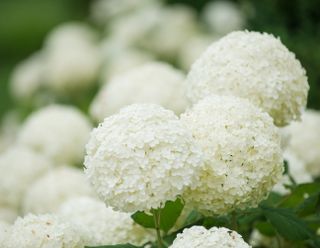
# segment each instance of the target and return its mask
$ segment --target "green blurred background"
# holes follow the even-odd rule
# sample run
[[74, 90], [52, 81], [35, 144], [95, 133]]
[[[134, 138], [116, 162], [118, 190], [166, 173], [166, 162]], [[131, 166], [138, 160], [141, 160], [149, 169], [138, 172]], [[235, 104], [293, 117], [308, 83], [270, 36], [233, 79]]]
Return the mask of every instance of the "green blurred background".
[[[51, 28], [60, 23], [72, 20], [88, 20], [89, 13], [90, 0], [0, 0], [0, 117], [8, 110], [14, 106], [14, 104], [8, 92], [8, 81], [11, 70], [15, 64], [37, 50], [41, 48], [42, 44], [44, 38]], [[253, 15], [249, 15], [247, 29], [252, 30], [269, 32], [281, 37], [282, 41], [291, 51], [295, 52], [298, 58], [306, 69], [311, 89], [309, 95], [308, 107], [316, 109], [320, 109], [320, 0], [239, 0], [244, 6], [248, 6]], [[167, 0], [168, 4], [183, 3], [192, 6], [200, 12], [203, 7], [210, 0]]]

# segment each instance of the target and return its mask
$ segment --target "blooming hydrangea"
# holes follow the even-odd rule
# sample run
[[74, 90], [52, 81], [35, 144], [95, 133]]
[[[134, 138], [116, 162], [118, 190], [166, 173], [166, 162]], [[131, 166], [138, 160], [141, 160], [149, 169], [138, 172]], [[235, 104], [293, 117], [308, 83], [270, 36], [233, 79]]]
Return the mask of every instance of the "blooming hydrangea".
[[188, 229], [184, 229], [183, 233], [177, 235], [177, 237], [169, 248], [186, 248], [184, 247], [193, 248], [199, 248], [197, 247], [206, 248], [224, 248], [228, 247], [233, 248], [250, 248], [250, 247], [237, 232], [228, 229], [223, 227], [220, 228], [214, 227], [208, 230], [201, 226], [194, 226]]
[[43, 86], [43, 82], [42, 78], [43, 74], [43, 67], [44, 59], [42, 53], [37, 53], [26, 59], [17, 65], [12, 73], [11, 82], [10, 80], [11, 91], [14, 97], [18, 100], [30, 100], [39, 90]]
[[272, 116], [276, 125], [281, 126], [287, 125], [291, 120], [295, 120], [299, 118], [302, 110], [306, 104], [309, 87], [305, 71], [293, 53], [288, 50], [281, 42], [280, 40], [269, 34], [263, 33], [243, 31], [237, 31], [229, 34], [218, 41], [213, 43], [200, 57], [193, 65], [187, 78], [188, 88], [187, 94], [192, 102], [196, 102], [204, 97], [212, 94], [233, 95], [249, 99], [253, 103], [261, 108]]
[[287, 129], [291, 136], [288, 148], [290, 150], [301, 160], [306, 164], [306, 169], [315, 177], [320, 176], [320, 134], [319, 130], [320, 124], [320, 113], [317, 111], [308, 109], [304, 112], [301, 122], [292, 123]]
[[185, 77], [183, 73], [167, 64], [158, 62], [150, 62], [150, 63], [137, 67], [123, 74], [113, 78], [98, 94], [91, 105], [91, 115], [96, 119], [101, 121], [106, 117], [117, 112], [123, 107], [135, 103], [156, 103], [164, 107], [172, 110], [178, 114], [184, 111], [187, 105], [187, 100], [185, 96], [185, 90], [184, 81]]
[[0, 220], [0, 243], [2, 248], [8, 248], [7, 245], [7, 241], [9, 233], [11, 228], [9, 224]]
[[86, 197], [72, 198], [60, 206], [59, 214], [67, 220], [71, 222], [71, 224], [77, 228], [77, 231], [83, 239], [85, 245], [89, 246], [106, 245], [106, 244], [111, 245], [129, 243], [136, 245], [141, 245], [149, 241], [154, 239], [154, 233], [140, 226], [133, 221], [129, 213], [116, 212], [109, 207], [106, 207], [104, 203], [92, 198]]
[[51, 105], [46, 107], [45, 107], [30, 115], [22, 127], [18, 139], [19, 143], [37, 151], [47, 156], [59, 164], [76, 164], [82, 162], [84, 151], [84, 147], [89, 137], [91, 125], [85, 116], [76, 109], [72, 107], [60, 105]]
[[194, 143], [190, 133], [184, 128], [173, 112], [154, 104], [135, 104], [122, 109], [118, 114], [106, 118], [91, 134], [90, 140], [86, 147], [87, 154], [85, 158], [86, 174], [91, 183], [100, 197], [107, 205], [124, 212], [133, 212], [159, 208], [168, 200], [173, 200], [184, 191], [187, 186], [195, 185], [198, 180], [198, 172], [202, 164], [202, 155]]
[[[305, 163], [298, 158], [297, 158], [295, 154], [290, 151], [285, 151], [283, 155], [285, 160], [288, 162], [288, 166], [290, 175], [294, 179], [297, 184], [312, 182], [312, 177], [311, 175], [306, 169]], [[288, 175], [283, 175], [282, 179], [279, 183], [278, 182], [272, 190], [281, 194], [285, 194], [291, 192], [284, 186], [287, 185], [293, 184], [292, 183]]]
[[35, 180], [47, 171], [51, 166], [51, 162], [47, 158], [40, 155], [30, 150], [23, 148], [17, 147], [13, 147], [0, 155], [0, 206], [9, 207], [9, 208], [18, 209], [20, 206], [22, 197], [23, 197], [26, 190], [33, 182]]
[[239, 30], [243, 28], [246, 22], [244, 14], [238, 5], [230, 1], [224, 1], [218, 1], [211, 2], [204, 8], [203, 17], [204, 21], [207, 25], [213, 32], [218, 33], [223, 35], [228, 33], [232, 31]]
[[79, 24], [68, 24], [54, 30], [52, 35], [49, 36], [44, 49], [44, 54], [45, 58], [43, 72], [43, 79], [45, 82], [45, 86], [56, 93], [63, 95], [73, 94], [74, 93], [92, 86], [97, 77], [100, 66], [100, 59], [97, 47], [92, 40], [94, 40], [93, 35], [87, 27], [83, 27]]
[[78, 235], [73, 227], [66, 222], [56, 216], [47, 214], [38, 216], [30, 214], [22, 218], [18, 218], [15, 222], [11, 229], [8, 239], [8, 248], [48, 248], [46, 247], [55, 248], [83, 248], [83, 244]]
[[93, 195], [91, 189], [89, 185], [86, 181], [84, 175], [81, 170], [69, 167], [60, 167], [50, 171], [42, 177], [35, 181], [27, 191], [23, 201], [23, 213], [28, 213], [29, 212], [39, 214], [56, 211], [63, 202], [73, 197]]
[[229, 96], [210, 96], [200, 101], [189, 110], [181, 116], [181, 120], [190, 131], [204, 153], [205, 166], [201, 173], [200, 184], [196, 187], [187, 191], [184, 196], [185, 200], [191, 204], [202, 213], [225, 214], [236, 209], [244, 209], [248, 207], [254, 207], [265, 198], [274, 185], [279, 181], [282, 175], [283, 167], [282, 151], [280, 145], [280, 135], [277, 128], [273, 125], [272, 119], [267, 113], [263, 112], [258, 108], [245, 99]]

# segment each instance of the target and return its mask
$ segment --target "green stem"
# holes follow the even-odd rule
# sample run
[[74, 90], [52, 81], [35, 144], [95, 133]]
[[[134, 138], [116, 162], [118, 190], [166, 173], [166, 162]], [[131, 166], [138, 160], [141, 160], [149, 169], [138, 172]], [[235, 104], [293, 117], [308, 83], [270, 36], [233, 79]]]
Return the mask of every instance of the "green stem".
[[232, 215], [232, 227], [234, 231], [238, 231], [238, 227], [237, 216], [236, 212], [233, 212]]
[[160, 214], [159, 210], [154, 210], [152, 211], [155, 225], [156, 232], [157, 236], [157, 240], [158, 248], [162, 248], [164, 247], [163, 242], [161, 235], [160, 228]]

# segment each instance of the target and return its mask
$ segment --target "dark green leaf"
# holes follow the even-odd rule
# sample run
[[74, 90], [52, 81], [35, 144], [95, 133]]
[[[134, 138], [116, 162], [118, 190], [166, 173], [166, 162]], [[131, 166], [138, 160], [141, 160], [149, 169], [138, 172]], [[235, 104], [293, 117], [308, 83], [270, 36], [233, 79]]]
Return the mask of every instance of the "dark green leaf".
[[289, 240], [297, 241], [300, 240], [305, 240], [311, 237], [313, 235], [312, 234], [305, 223], [296, 216], [292, 211], [288, 209], [272, 208], [261, 206], [263, 213], [280, 235]]
[[131, 217], [136, 223], [144, 227], [149, 228], [155, 228], [155, 226], [153, 216], [140, 211], [134, 213]]
[[304, 200], [297, 208], [296, 213], [300, 216], [307, 216], [312, 214], [316, 212], [317, 207], [319, 206], [320, 198], [320, 193], [316, 193], [316, 194], [311, 195]]
[[165, 208], [160, 209], [160, 229], [161, 229], [166, 232], [167, 232], [173, 227], [180, 215], [183, 209], [184, 205], [181, 199], [179, 198], [177, 198], [174, 202], [172, 201], [167, 201], [164, 207]]
[[85, 248], [142, 248], [140, 247], [129, 244], [118, 244], [116, 245], [112, 245], [96, 246], [85, 246]]
[[281, 195], [275, 192], [270, 192], [270, 193], [267, 199], [263, 201], [262, 201], [260, 205], [274, 207], [279, 204], [279, 202], [284, 198]]
[[272, 227], [271, 223], [267, 222], [259, 222], [255, 223], [255, 228], [262, 234], [266, 236], [275, 236], [276, 234], [276, 233], [273, 226]]
[[191, 211], [190, 213], [187, 217], [184, 223], [184, 226], [188, 226], [189, 225], [197, 222], [203, 218], [203, 217], [200, 213], [195, 210]]

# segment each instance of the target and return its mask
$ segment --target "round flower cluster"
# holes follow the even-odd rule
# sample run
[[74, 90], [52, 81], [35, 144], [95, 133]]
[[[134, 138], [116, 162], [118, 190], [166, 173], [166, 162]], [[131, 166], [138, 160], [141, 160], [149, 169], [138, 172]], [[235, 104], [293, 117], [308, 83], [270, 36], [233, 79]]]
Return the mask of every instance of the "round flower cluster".
[[58, 247], [71, 248], [82, 248], [83, 246], [82, 242], [79, 237], [74, 228], [56, 216], [47, 214], [38, 216], [30, 214], [22, 218], [18, 218], [13, 225], [9, 234], [7, 242], [8, 248], [39, 248], [50, 247], [54, 248]]
[[184, 81], [185, 77], [183, 73], [169, 65], [158, 62], [150, 62], [150, 63], [137, 67], [123, 74], [113, 78], [98, 94], [91, 106], [91, 115], [97, 120], [101, 121], [106, 117], [117, 112], [123, 107], [135, 103], [155, 103], [172, 110], [178, 114], [184, 111], [187, 105], [187, 100], [185, 96], [185, 90]]
[[193, 65], [187, 78], [188, 88], [188, 96], [192, 102], [196, 102], [204, 97], [212, 94], [229, 95], [233, 95], [248, 99], [256, 105], [260, 107], [272, 116], [276, 125], [281, 126], [287, 125], [292, 120], [299, 119], [302, 110], [306, 104], [309, 87], [305, 71], [293, 53], [288, 50], [281, 42], [280, 40], [271, 35], [264, 33], [241, 31], [237, 31], [229, 34], [218, 41], [213, 43], [200, 57]]
[[203, 17], [204, 21], [211, 30], [216, 33], [224, 35], [232, 31], [238, 30], [242, 29], [245, 23], [245, 18], [244, 14], [238, 5], [230, 1], [218, 1], [210, 2], [204, 9]]
[[27, 188], [40, 176], [46, 172], [52, 166], [49, 160], [41, 155], [27, 149], [19, 147], [13, 147], [0, 155], [0, 207], [7, 207], [15, 209], [19, 208], [21, 204], [21, 200], [23, 197]]
[[44, 59], [42, 53], [37, 53], [18, 64], [15, 68], [12, 74], [11, 81], [10, 80], [11, 91], [16, 100], [30, 100], [38, 91], [42, 86], [42, 75]]
[[320, 124], [320, 112], [313, 110], [308, 110], [304, 111], [301, 122], [292, 123], [287, 129], [290, 134], [290, 139], [288, 149], [290, 150], [300, 159], [306, 164], [306, 169], [315, 177], [320, 176], [320, 134], [319, 130]]
[[35, 181], [27, 191], [23, 201], [23, 213], [32, 213], [39, 214], [56, 211], [63, 202], [73, 197], [81, 196], [85, 196], [92, 195], [91, 189], [88, 183], [86, 182], [84, 174], [80, 170], [69, 167], [61, 167], [50, 171], [42, 177]]
[[213, 227], [208, 230], [201, 226], [194, 226], [188, 229], [184, 229], [183, 233], [177, 235], [177, 237], [169, 248], [186, 248], [184, 247], [193, 248], [199, 248], [197, 247], [206, 248], [227, 248], [225, 247], [234, 248], [250, 248], [250, 247], [237, 232], [222, 227], [222, 228]]
[[272, 118], [248, 101], [244, 99], [228, 96], [210, 96], [200, 101], [189, 110], [181, 116], [181, 120], [191, 132], [197, 143], [201, 147], [204, 154], [205, 166], [201, 173], [200, 184], [196, 187], [187, 191], [184, 196], [185, 200], [195, 207], [196, 209], [205, 214], [225, 214], [236, 209], [244, 209], [248, 207], [254, 207], [267, 196], [268, 193], [272, 188], [282, 177], [283, 165], [282, 153], [280, 145], [280, 135], [277, 128], [273, 125]]
[[89, 197], [72, 198], [60, 206], [59, 215], [60, 215], [75, 226], [85, 245], [90, 246], [107, 245], [105, 244], [111, 245], [129, 243], [136, 245], [141, 245], [149, 241], [153, 240], [153, 233], [135, 223], [131, 218], [130, 214], [118, 212], [106, 207], [104, 203]]
[[195, 145], [190, 133], [184, 128], [173, 112], [153, 104], [135, 104], [122, 109], [118, 114], [105, 119], [91, 134], [90, 140], [86, 147], [87, 154], [85, 158], [86, 174], [98, 194], [107, 205], [124, 212], [133, 212], [159, 208], [168, 200], [174, 200], [184, 191], [187, 186], [195, 185], [198, 181], [198, 172], [202, 164], [202, 155]]
[[91, 129], [91, 125], [85, 116], [76, 109], [72, 107], [60, 105], [51, 105], [46, 107], [45, 107], [30, 115], [22, 127], [18, 138], [18, 142], [23, 145], [41, 153], [47, 156], [58, 164], [77, 164], [82, 162], [84, 151], [84, 147], [88, 139]]

